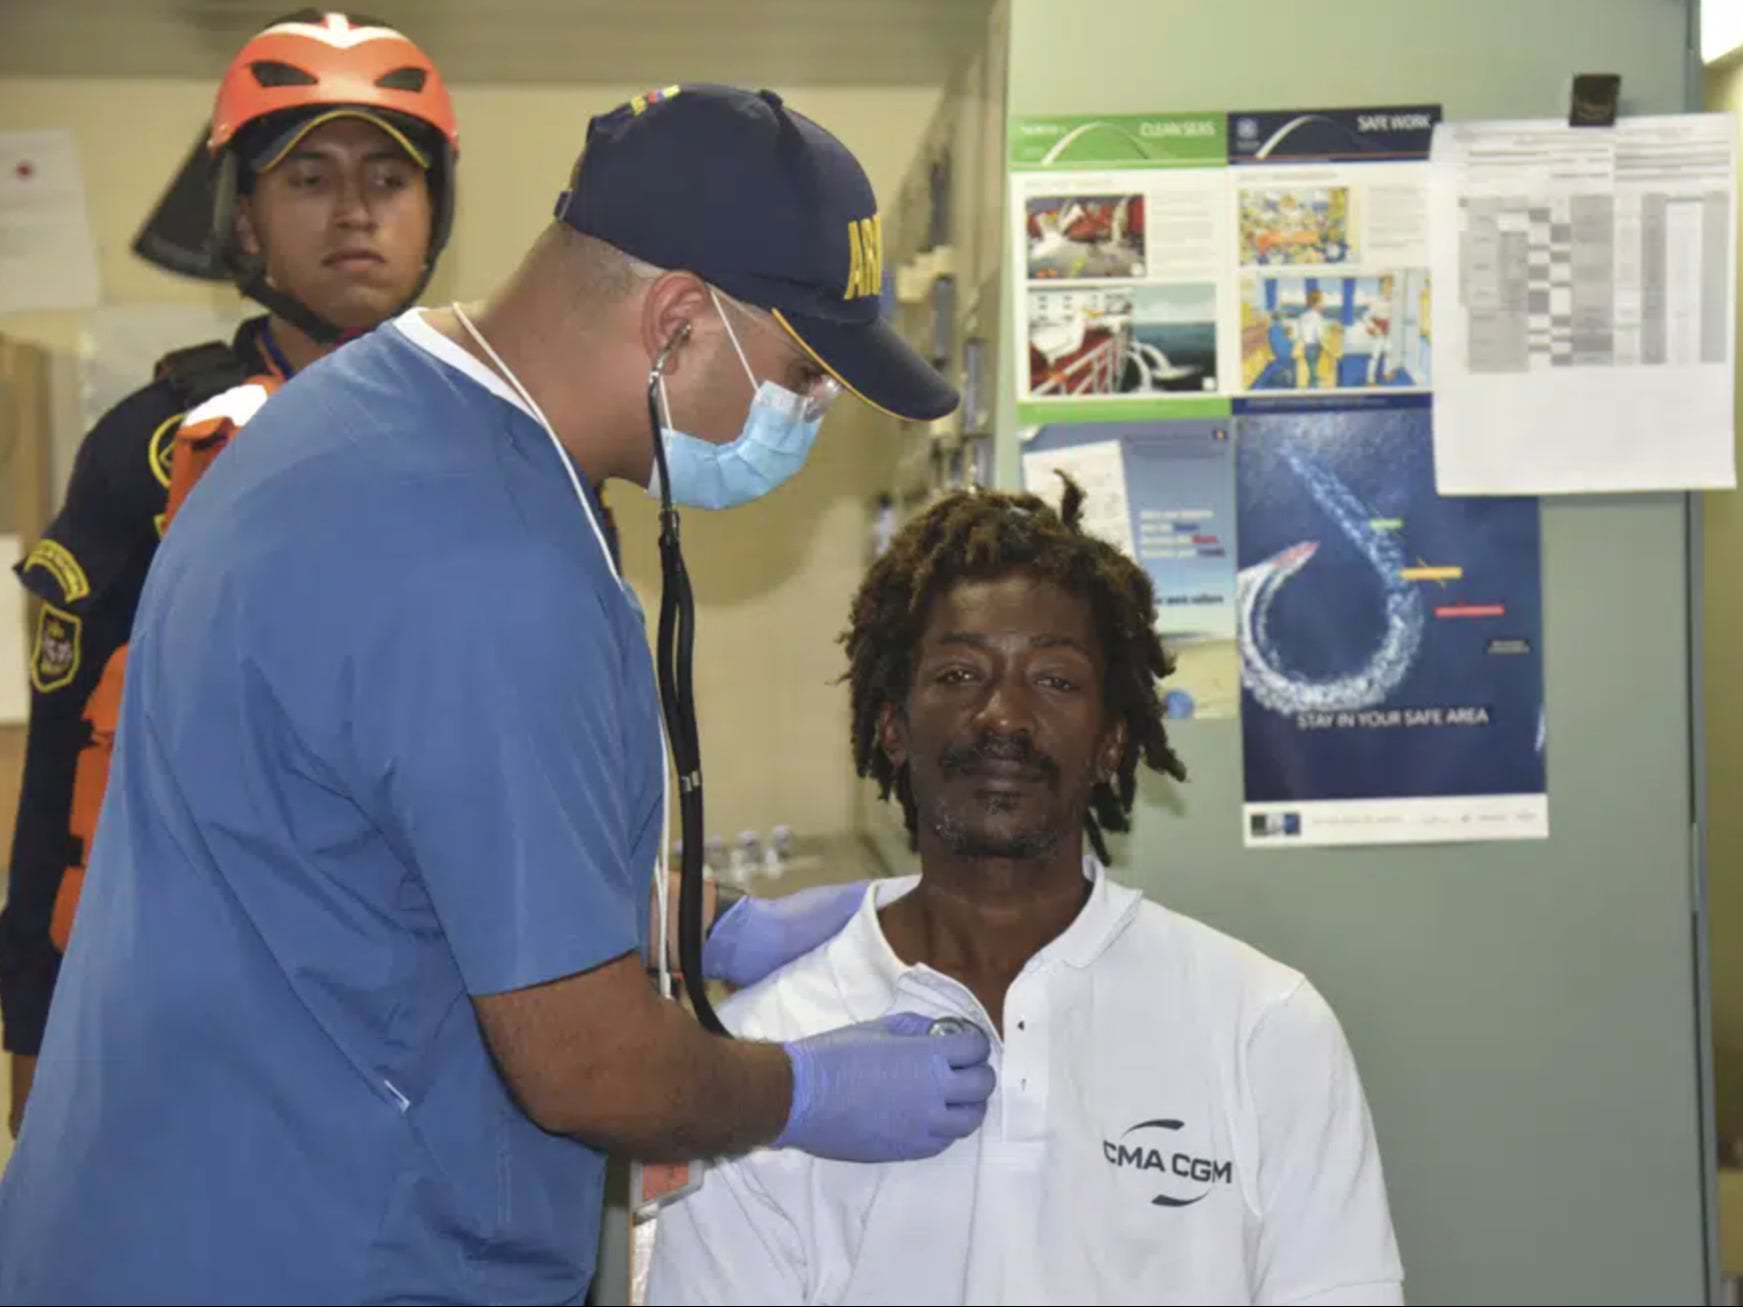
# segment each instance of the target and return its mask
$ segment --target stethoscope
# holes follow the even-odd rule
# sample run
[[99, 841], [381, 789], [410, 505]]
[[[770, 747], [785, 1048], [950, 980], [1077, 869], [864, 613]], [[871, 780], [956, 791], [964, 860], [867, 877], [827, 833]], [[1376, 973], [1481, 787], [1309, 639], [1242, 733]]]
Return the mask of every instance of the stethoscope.
[[679, 963], [684, 985], [696, 1017], [706, 1031], [730, 1037], [709, 1001], [702, 966], [702, 910], [705, 893], [703, 777], [693, 687], [695, 620], [693, 591], [681, 550], [679, 515], [673, 502], [658, 402], [664, 370], [672, 352], [688, 338], [690, 326], [685, 322], [658, 353], [649, 374], [647, 400], [661, 500], [659, 543], [662, 589], [656, 648], [658, 686], [670, 745], [672, 766], [677, 776], [680, 823]]
[[[648, 402], [660, 488], [661, 612], [657, 638], [656, 675], [666, 726], [662, 778], [677, 770], [681, 827], [679, 955], [684, 984], [699, 1023], [715, 1034], [729, 1036], [709, 1000], [702, 974], [702, 910], [704, 894], [702, 772], [693, 694], [694, 598], [679, 544], [679, 516], [673, 503], [657, 401], [662, 375], [671, 355], [691, 332], [687, 322], [669, 339], [656, 358], [649, 375]], [[572, 461], [539, 405], [457, 302], [450, 310], [540, 425], [555, 450], [612, 573], [622, 583], [617, 566]], [[655, 872], [660, 937], [657, 942], [662, 991], [666, 990], [667, 838], [663, 831]], [[663, 806], [669, 823], [670, 795]]]
[[976, 1022], [966, 1018], [946, 1016], [932, 1020], [928, 1029], [928, 1035], [935, 1037], [942, 1037], [975, 1030], [979, 1028]]

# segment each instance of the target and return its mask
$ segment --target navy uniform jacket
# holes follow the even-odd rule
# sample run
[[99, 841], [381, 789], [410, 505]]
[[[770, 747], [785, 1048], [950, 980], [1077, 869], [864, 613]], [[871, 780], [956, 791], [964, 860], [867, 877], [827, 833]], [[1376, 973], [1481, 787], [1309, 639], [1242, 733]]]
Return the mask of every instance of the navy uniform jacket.
[[[0, 1013], [8, 1053], [37, 1054], [61, 959], [48, 930], [62, 873], [75, 856], [69, 826], [76, 761], [89, 736], [82, 712], [110, 657], [129, 638], [144, 579], [158, 546], [168, 490], [174, 436], [184, 411], [204, 398], [198, 381], [160, 376], [111, 408], [86, 436], [75, 460], [64, 505], [15, 571], [23, 584], [40, 602], [30, 653], [31, 713], [6, 902], [0, 913]], [[244, 322], [233, 341], [237, 368], [248, 374], [271, 367], [257, 340], [264, 317]], [[219, 371], [209, 386], [214, 391], [228, 388]]]

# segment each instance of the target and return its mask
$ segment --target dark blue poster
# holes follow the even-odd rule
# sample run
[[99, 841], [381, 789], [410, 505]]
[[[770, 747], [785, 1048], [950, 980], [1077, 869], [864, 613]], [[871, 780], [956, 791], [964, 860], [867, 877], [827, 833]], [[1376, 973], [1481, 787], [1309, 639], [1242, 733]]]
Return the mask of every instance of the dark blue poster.
[[1237, 598], [1247, 844], [1255, 846], [1536, 838], [1547, 835], [1538, 501], [1512, 498], [1443, 498], [1435, 493], [1428, 397], [1399, 397], [1342, 409], [1292, 405], [1249, 406], [1237, 422], [1238, 575]]

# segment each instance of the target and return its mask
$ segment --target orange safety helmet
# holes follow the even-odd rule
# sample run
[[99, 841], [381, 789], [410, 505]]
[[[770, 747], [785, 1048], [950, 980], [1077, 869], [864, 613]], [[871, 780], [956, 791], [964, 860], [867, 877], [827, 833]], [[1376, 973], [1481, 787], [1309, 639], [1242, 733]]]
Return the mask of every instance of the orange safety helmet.
[[227, 147], [244, 127], [268, 116], [291, 111], [315, 111], [315, 116], [325, 118], [321, 110], [377, 110], [390, 124], [395, 117], [408, 118], [437, 132], [457, 154], [458, 131], [448, 91], [430, 58], [414, 43], [393, 28], [369, 19], [310, 9], [274, 23], [247, 42], [232, 61], [219, 87], [207, 145], [215, 154]]
[[235, 198], [248, 189], [254, 177], [278, 163], [304, 135], [337, 116], [361, 117], [387, 132], [425, 171], [432, 202], [431, 238], [422, 277], [408, 304], [422, 293], [451, 234], [459, 137], [449, 91], [431, 59], [408, 37], [377, 19], [307, 8], [281, 18], [252, 37], [233, 58], [220, 83], [212, 115], [201, 142], [136, 239], [134, 251], [160, 266], [207, 280], [233, 280], [242, 292], [322, 341], [339, 340], [341, 330], [266, 281], [262, 267], [237, 249], [234, 231]]

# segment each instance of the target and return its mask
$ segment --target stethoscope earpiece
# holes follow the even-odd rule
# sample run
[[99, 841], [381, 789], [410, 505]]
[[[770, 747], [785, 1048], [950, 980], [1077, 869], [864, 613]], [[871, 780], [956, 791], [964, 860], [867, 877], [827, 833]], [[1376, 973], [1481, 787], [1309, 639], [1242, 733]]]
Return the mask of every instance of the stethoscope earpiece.
[[686, 320], [676, 329], [657, 355], [650, 375], [652, 380], [656, 381], [663, 376], [664, 369], [670, 357], [691, 335], [691, 324]]

